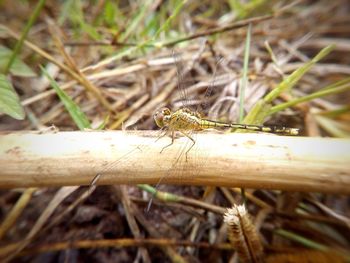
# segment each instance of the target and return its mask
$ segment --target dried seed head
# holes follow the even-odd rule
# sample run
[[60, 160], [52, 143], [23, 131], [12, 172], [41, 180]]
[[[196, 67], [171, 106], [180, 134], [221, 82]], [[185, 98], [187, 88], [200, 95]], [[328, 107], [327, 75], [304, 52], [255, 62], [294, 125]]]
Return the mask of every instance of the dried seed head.
[[228, 208], [224, 216], [224, 221], [228, 227], [228, 236], [231, 243], [239, 255], [240, 261], [245, 262], [260, 262], [262, 257], [263, 252], [263, 248], [261, 243], [257, 232], [253, 224], [247, 211], [243, 205], [235, 205], [231, 208]]

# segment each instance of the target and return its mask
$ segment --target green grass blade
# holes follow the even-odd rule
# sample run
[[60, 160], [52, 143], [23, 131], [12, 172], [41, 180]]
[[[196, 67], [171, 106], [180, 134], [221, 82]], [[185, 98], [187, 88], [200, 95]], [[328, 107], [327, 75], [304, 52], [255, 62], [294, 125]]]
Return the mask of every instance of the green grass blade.
[[279, 85], [268, 94], [265, 96], [264, 100], [266, 103], [270, 103], [275, 99], [283, 92], [291, 89], [311, 67], [331, 52], [335, 47], [335, 45], [329, 45], [320, 51], [312, 60], [308, 62], [304, 65], [296, 70], [290, 75], [283, 80]]
[[316, 115], [314, 116], [319, 126], [323, 128], [329, 134], [334, 137], [341, 138], [349, 138], [350, 136], [350, 132], [347, 132], [348, 124], [347, 127], [344, 127], [345, 125], [343, 125], [337, 121], [331, 119], [320, 115]]
[[105, 129], [107, 124], [109, 123], [110, 115], [106, 115], [103, 121], [95, 130], [103, 130]]
[[116, 22], [116, 17], [119, 17], [119, 21], [123, 19], [121, 12], [119, 10], [118, 5], [116, 2], [108, 0], [109, 1], [106, 1], [103, 14], [101, 14], [101, 17], [109, 27], [117, 29], [118, 26]]
[[78, 34], [76, 35], [80, 35], [80, 30], [87, 33], [92, 39], [97, 40], [101, 39], [101, 37], [95, 28], [86, 22], [85, 20], [83, 8], [83, 2], [80, 0], [66, 0], [68, 1], [64, 1], [62, 10], [60, 14], [61, 14], [58, 20], [60, 25], [64, 24], [63, 23], [66, 19], [70, 21], [72, 23], [73, 27]]
[[25, 114], [18, 95], [14, 89], [11, 82], [9, 81], [5, 75], [1, 74], [0, 75], [0, 112], [8, 115], [14, 118], [19, 120], [23, 120], [25, 116]]
[[61, 89], [57, 83], [42, 66], [41, 69], [43, 73], [49, 80], [51, 85], [56, 92], [62, 102], [77, 126], [78, 126], [80, 130], [83, 130], [87, 128], [90, 129], [91, 127], [90, 123], [88, 119], [84, 113], [81, 110], [77, 104]]
[[270, 11], [269, 3], [273, 1], [261, 0], [255, 0], [247, 1], [243, 5], [241, 2], [243, 1], [233, 0], [229, 0], [228, 2], [231, 8], [231, 10], [235, 12], [237, 18], [239, 19], [243, 19], [257, 13], [263, 13], [265, 14], [272, 11]]
[[248, 76], [249, 56], [250, 49], [251, 33], [251, 24], [249, 24], [246, 37], [245, 50], [244, 57], [243, 74], [240, 87], [240, 98], [239, 117], [239, 122], [242, 123], [244, 116], [244, 108], [245, 92], [248, 82]]
[[243, 17], [244, 8], [242, 3], [240, 1], [236, 0], [229, 0], [228, 3], [231, 9], [237, 16], [238, 17]]
[[181, 200], [181, 196], [180, 196], [166, 192], [163, 192], [159, 191], [155, 188], [147, 184], [138, 184], [137, 186], [141, 189], [151, 194], [158, 199], [163, 201], [166, 202], [177, 202]]
[[321, 90], [305, 96], [295, 99], [289, 101], [272, 107], [268, 114], [270, 115], [285, 109], [296, 105], [300, 103], [310, 101], [314, 99], [323, 97], [328, 95], [332, 95], [344, 92], [350, 90], [350, 81], [346, 84], [338, 86], [334, 86], [334, 84], [330, 85], [333, 87], [327, 87]]
[[161, 11], [152, 13], [148, 16], [145, 22], [145, 26], [141, 33], [140, 32], [140, 37], [147, 39], [151, 37], [156, 33], [160, 26], [159, 26], [161, 18], [161, 13], [164, 12], [164, 7], [161, 7]]
[[152, 0], [148, 0], [142, 4], [140, 9], [139, 9], [137, 14], [133, 17], [131, 21], [127, 27], [126, 31], [121, 35], [119, 40], [122, 42], [126, 40], [132, 33], [136, 31], [139, 26], [140, 28], [140, 24], [150, 6], [153, 2]]
[[326, 246], [311, 240], [294, 233], [287, 231], [283, 229], [278, 229], [274, 231], [274, 233], [299, 243], [305, 246], [306, 247], [319, 250], [322, 251], [329, 251], [329, 248]]
[[188, 0], [180, 0], [176, 5], [174, 11], [168, 18], [162, 26], [158, 29], [153, 38], [155, 40], [160, 36], [158, 35], [164, 31], [169, 30], [171, 23], [178, 15], [187, 1]]
[[[278, 105], [272, 108], [271, 102], [276, 98], [283, 92], [291, 89], [310, 68], [334, 49], [335, 45], [329, 45], [323, 49], [310, 61], [295, 71], [287, 77], [274, 89], [269, 93], [260, 101], [255, 105], [247, 115], [243, 122], [247, 124], [262, 124], [267, 116], [280, 110], [283, 108], [284, 109], [292, 105], [291, 102], [287, 102], [291, 104], [284, 103], [283, 106]], [[302, 100], [301, 98], [298, 100]]]
[[332, 110], [324, 111], [318, 114], [319, 115], [327, 117], [332, 119], [335, 118], [336, 118], [344, 114], [350, 113], [350, 105], [346, 105], [344, 106], [340, 106], [342, 107]]
[[[244, 118], [244, 109], [245, 91], [247, 87], [248, 83], [248, 77], [249, 57], [250, 51], [251, 33], [251, 29], [252, 25], [250, 23], [247, 30], [245, 46], [244, 59], [243, 70], [243, 74], [240, 85], [240, 89], [239, 93], [240, 95], [239, 116], [239, 122], [242, 123]], [[241, 188], [241, 192], [242, 198], [244, 205], [246, 202], [245, 188]]]
[[40, 0], [36, 6], [28, 22], [25, 27], [24, 31], [23, 31], [21, 36], [19, 40], [16, 44], [13, 52], [4, 70], [4, 74], [7, 75], [11, 67], [14, 62], [16, 57], [20, 51], [22, 47], [24, 41], [30, 29], [36, 20], [40, 13], [46, 1], [47, 0]]
[[134, 46], [132, 47], [122, 49], [114, 54], [115, 55], [110, 56], [96, 64], [97, 65], [90, 66], [84, 69], [84, 71], [93, 70], [95, 70], [104, 66], [108, 65], [108, 64], [121, 59], [126, 56], [130, 55], [135, 51], [136, 51], [138, 47]]
[[340, 86], [346, 84], [350, 84], [350, 77], [346, 78], [345, 78], [332, 84], [322, 88], [320, 91], [323, 91], [328, 89], [332, 89]]
[[96, 30], [95, 27], [87, 23], [83, 20], [81, 22], [80, 20], [80, 25], [81, 29], [89, 35], [92, 39], [97, 40], [101, 39], [102, 38]]
[[[268, 117], [268, 113], [271, 107], [271, 104], [265, 103], [262, 99], [260, 100], [259, 100], [249, 112], [244, 119], [242, 123], [249, 124], [260, 125], [264, 122], [267, 115]], [[242, 132], [250, 132], [247, 130], [239, 130]]]
[[[179, 3], [176, 7], [174, 13], [168, 18], [166, 22], [165, 21], [166, 26], [164, 25], [155, 33], [154, 37], [139, 44], [139, 45], [123, 49], [116, 54], [112, 56], [105, 59], [97, 64], [93, 66], [88, 68], [90, 70], [94, 70], [101, 67], [113, 62], [119, 60], [124, 57], [132, 54], [132, 53], [142, 49], [145, 47], [153, 46], [153, 42], [154, 42], [156, 37], [164, 30], [165, 30], [176, 15], [178, 15], [181, 9], [186, 1], [184, 0]], [[156, 46], [161, 49], [161, 44], [160, 46]]]

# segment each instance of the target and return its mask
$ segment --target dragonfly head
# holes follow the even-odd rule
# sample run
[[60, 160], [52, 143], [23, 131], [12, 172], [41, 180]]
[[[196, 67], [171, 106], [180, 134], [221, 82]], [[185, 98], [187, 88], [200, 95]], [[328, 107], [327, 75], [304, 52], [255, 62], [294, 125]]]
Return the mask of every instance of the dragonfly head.
[[154, 116], [153, 116], [156, 123], [159, 128], [163, 128], [163, 127], [168, 125], [170, 120], [171, 114], [171, 112], [169, 108], [164, 107], [159, 110], [155, 112]]

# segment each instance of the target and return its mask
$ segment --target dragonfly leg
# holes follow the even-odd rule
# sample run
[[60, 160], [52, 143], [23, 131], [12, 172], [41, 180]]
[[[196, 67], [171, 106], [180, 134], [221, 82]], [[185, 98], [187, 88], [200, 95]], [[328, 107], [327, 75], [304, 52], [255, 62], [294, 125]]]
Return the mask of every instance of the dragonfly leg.
[[188, 159], [188, 154], [191, 149], [192, 149], [196, 142], [195, 141], [190, 135], [184, 132], [181, 132], [181, 133], [191, 140], [193, 142], [192, 144], [186, 152], [185, 154], [186, 158], [186, 163]]
[[172, 139], [171, 143], [162, 148], [163, 149], [159, 152], [162, 153], [164, 149], [170, 146], [174, 143], [175, 135], [175, 131], [171, 131], [171, 135]]
[[160, 129], [160, 133], [161, 133], [156, 140], [156, 142], [161, 138], [167, 135], [168, 131], [169, 133], [168, 127], [165, 126]]

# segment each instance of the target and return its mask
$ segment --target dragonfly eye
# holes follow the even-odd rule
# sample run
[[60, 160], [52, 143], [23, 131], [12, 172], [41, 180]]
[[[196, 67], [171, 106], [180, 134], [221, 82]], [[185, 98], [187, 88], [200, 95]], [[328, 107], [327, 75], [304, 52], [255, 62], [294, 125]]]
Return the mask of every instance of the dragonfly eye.
[[162, 108], [161, 110], [164, 116], [170, 116], [171, 114], [171, 112], [169, 108]]
[[162, 128], [162, 127], [166, 126], [169, 119], [170, 114], [171, 116], [171, 111], [167, 108], [162, 108], [161, 110], [157, 111], [154, 115], [154, 119], [158, 127]]

